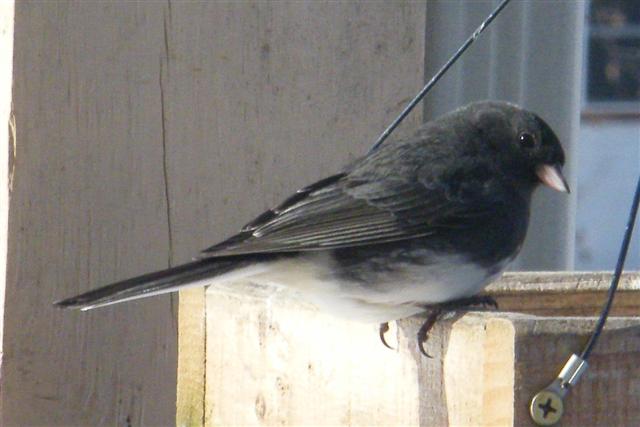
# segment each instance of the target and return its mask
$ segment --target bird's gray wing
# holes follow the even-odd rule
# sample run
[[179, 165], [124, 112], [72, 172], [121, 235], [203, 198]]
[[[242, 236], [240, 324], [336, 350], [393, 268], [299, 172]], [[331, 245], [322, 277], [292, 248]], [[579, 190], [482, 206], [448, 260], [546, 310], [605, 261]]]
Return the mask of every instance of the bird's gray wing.
[[279, 206], [265, 212], [247, 225], [236, 235], [201, 252], [203, 257], [211, 257], [257, 253], [308, 251], [383, 243], [430, 235], [437, 232], [437, 227], [452, 226], [452, 218], [466, 218], [469, 214], [454, 206], [452, 199], [443, 191], [426, 187], [416, 180], [388, 179], [381, 180], [354, 179], [347, 174], [340, 174], [325, 179], [300, 190]]

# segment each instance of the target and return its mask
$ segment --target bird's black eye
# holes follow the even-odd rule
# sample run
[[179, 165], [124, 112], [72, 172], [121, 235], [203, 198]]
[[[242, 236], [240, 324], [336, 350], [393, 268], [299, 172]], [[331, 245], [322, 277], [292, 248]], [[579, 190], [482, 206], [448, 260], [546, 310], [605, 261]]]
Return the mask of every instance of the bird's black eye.
[[521, 145], [526, 148], [533, 148], [535, 145], [535, 138], [532, 134], [524, 132], [520, 134], [519, 139]]

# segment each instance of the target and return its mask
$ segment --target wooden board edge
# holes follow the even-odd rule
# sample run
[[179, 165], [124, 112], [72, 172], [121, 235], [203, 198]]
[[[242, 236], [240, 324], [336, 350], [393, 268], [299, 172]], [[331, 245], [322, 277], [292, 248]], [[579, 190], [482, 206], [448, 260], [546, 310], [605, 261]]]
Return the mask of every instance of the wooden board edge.
[[206, 306], [205, 302], [206, 294], [205, 288], [192, 288], [180, 292], [179, 297], [178, 320], [179, 324], [178, 331], [178, 357], [176, 419], [176, 426], [187, 427], [204, 426], [205, 410], [204, 404], [205, 400], [206, 368]]

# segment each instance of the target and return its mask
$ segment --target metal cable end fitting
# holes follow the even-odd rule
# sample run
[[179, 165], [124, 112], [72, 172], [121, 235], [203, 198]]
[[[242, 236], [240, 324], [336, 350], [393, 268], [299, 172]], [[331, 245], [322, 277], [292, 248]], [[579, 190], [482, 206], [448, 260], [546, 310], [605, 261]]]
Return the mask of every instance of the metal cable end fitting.
[[562, 369], [555, 380], [546, 387], [538, 392], [532, 399], [529, 408], [531, 417], [536, 424], [542, 426], [548, 426], [556, 424], [561, 418], [564, 413], [564, 405], [563, 400], [570, 388], [574, 386], [588, 367], [587, 362], [574, 353], [572, 355]]

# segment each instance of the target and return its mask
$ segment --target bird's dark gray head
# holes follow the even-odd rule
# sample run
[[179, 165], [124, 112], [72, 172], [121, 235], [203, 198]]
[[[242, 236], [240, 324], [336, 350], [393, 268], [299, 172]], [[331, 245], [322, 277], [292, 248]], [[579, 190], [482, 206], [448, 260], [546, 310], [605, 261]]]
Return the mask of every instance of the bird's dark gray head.
[[569, 188], [562, 174], [562, 170], [565, 160], [564, 152], [557, 136], [546, 122], [534, 113], [523, 109], [511, 103], [495, 101], [483, 101], [470, 104], [453, 113], [465, 118], [475, 134], [479, 144], [490, 150], [497, 161], [499, 171], [523, 184], [527, 184], [532, 188], [541, 183], [559, 191], [569, 192]]

